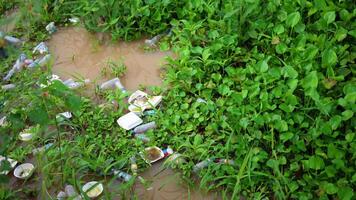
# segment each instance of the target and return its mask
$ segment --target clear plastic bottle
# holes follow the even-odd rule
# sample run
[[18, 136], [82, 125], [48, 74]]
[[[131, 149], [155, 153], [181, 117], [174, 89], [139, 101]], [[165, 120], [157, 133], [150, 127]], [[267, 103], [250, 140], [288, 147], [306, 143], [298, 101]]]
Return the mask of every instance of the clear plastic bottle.
[[144, 134], [136, 134], [133, 136], [141, 140], [146, 143], [150, 142], [150, 138], [148, 137]]
[[113, 79], [112, 79], [103, 83], [100, 85], [100, 89], [104, 90], [109, 89], [117, 88], [123, 91], [124, 92], [126, 92], [126, 90], [124, 86], [122, 84], [119, 78], [115, 78]]
[[82, 87], [90, 82], [90, 80], [88, 79], [86, 79], [82, 82], [74, 82], [74, 81], [68, 84], [65, 84], [71, 89], [76, 89], [80, 87]]
[[194, 166], [193, 167], [193, 171], [194, 173], [198, 173], [201, 169], [208, 167], [213, 161], [213, 160], [209, 158], [210, 159], [207, 159], [198, 163]]
[[32, 150], [33, 155], [35, 155], [41, 152], [45, 151], [54, 145], [52, 144], [54, 143], [49, 143], [43, 146]]
[[6, 42], [12, 45], [17, 46], [21, 44], [23, 42], [19, 39], [11, 36], [5, 36], [4, 38]]
[[154, 120], [153, 122], [151, 122], [138, 126], [136, 128], [135, 127], [133, 131], [135, 134], [139, 134], [144, 133], [149, 130], [152, 129], [156, 128], [156, 124]]
[[41, 67], [46, 66], [44, 65], [48, 64], [51, 59], [51, 54], [48, 54], [46, 55], [42, 58], [41, 59], [39, 58], [35, 60], [35, 61], [28, 65], [28, 69], [29, 67], [30, 69], [38, 66]]
[[4, 86], [3, 84], [2, 89], [6, 91], [9, 90], [13, 89], [17, 86], [14, 84], [7, 84], [5, 85]]
[[133, 176], [123, 171], [114, 169], [112, 170], [115, 176], [117, 176], [126, 182], [130, 181], [132, 177]]
[[12, 77], [14, 73], [21, 71], [24, 65], [25, 65], [25, 61], [27, 58], [25, 54], [23, 53], [21, 54], [20, 54], [19, 58], [18, 58], [13, 66], [13, 67], [3, 79], [4, 81], [8, 81]]

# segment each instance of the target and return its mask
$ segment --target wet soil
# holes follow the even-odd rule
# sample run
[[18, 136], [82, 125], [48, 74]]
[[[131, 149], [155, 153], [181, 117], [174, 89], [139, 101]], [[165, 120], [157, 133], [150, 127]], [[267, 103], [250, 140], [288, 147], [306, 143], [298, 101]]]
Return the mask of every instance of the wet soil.
[[104, 71], [109, 69], [109, 62], [119, 63], [121, 59], [127, 68], [125, 75], [120, 79], [125, 88], [132, 91], [138, 89], [140, 85], [151, 86], [158, 86], [162, 83], [161, 74], [161, 67], [164, 62], [165, 57], [172, 54], [169, 52], [162, 52], [158, 51], [152, 52], [147, 52], [142, 49], [144, 41], [140, 40], [128, 43], [126, 42], [117, 42], [114, 44], [107, 40], [103, 41], [101, 35], [96, 34], [91, 34], [81, 27], [72, 27], [68, 28], [60, 28], [52, 37], [48, 42], [50, 50], [53, 55], [55, 60], [52, 71], [63, 79], [75, 77], [87, 78], [96, 83], [101, 83], [114, 77], [114, 75], [105, 75]]
[[20, 15], [18, 9], [14, 9], [9, 11], [8, 11], [3, 15], [5, 16], [0, 19], [0, 31], [2, 31], [6, 33], [9, 32], [13, 31], [15, 28], [15, 27]]

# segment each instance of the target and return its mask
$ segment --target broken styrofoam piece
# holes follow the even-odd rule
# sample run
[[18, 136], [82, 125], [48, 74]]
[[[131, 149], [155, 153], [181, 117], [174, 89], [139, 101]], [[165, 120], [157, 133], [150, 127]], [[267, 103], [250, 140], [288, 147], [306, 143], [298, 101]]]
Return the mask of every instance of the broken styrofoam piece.
[[147, 109], [151, 109], [156, 107], [162, 100], [162, 96], [156, 96], [148, 97], [148, 94], [142, 91], [138, 90], [131, 94], [127, 102], [134, 106], [129, 106], [129, 110], [133, 112], [143, 112]]
[[15, 37], [9, 36], [5, 36], [4, 38], [7, 43], [15, 46], [20, 46], [18, 45], [22, 44], [22, 41], [19, 39]]
[[3, 85], [1, 86], [3, 90], [7, 91], [8, 90], [14, 89], [16, 86], [15, 84], [5, 84], [7, 85]]
[[30, 64], [29, 63], [28, 68], [30, 68], [30, 69], [38, 66], [41, 67], [45, 66], [46, 65], [50, 62], [51, 58], [51, 54], [48, 54], [44, 56], [45, 57], [39, 58], [37, 59]]
[[100, 87], [101, 90], [112, 89], [117, 88], [123, 91], [124, 92], [126, 92], [126, 90], [124, 86], [122, 84], [119, 78], [116, 78], [112, 79], [101, 84]]
[[50, 33], [48, 34], [52, 34], [56, 32], [57, 30], [57, 29], [54, 22], [50, 22], [46, 27], [46, 30]]
[[76, 24], [80, 22], [80, 19], [77, 17], [73, 17], [68, 19], [70, 23], [71, 22], [72, 24]]
[[22, 164], [16, 167], [14, 171], [14, 176], [17, 178], [21, 179], [25, 179], [29, 178], [32, 174], [35, 168], [33, 164], [29, 163], [25, 163], [23, 164]]
[[92, 181], [87, 183], [82, 187], [83, 192], [85, 192], [88, 197], [91, 198], [95, 198], [99, 196], [103, 191], [103, 184], [100, 183], [96, 181]]
[[152, 146], [154, 147], [149, 147], [145, 148], [145, 151], [139, 153], [143, 160], [147, 161], [146, 162], [151, 164], [165, 157], [164, 153], [161, 149], [156, 146]]
[[[0, 155], [0, 166], [1, 166], [3, 161], [6, 160], [10, 163], [10, 166], [12, 170], [16, 165], [17, 165], [18, 161], [8, 158], [5, 157]], [[7, 170], [3, 170], [5, 171], [0, 171], [0, 174], [2, 175], [6, 175], [11, 171]]]
[[23, 52], [18, 58], [12, 68], [8, 73], [3, 79], [4, 81], [8, 81], [13, 75], [15, 73], [21, 71], [24, 65], [25, 65], [25, 61], [27, 58], [27, 57]]
[[6, 118], [8, 117], [4, 116], [0, 118], [0, 127], [6, 126], [7, 125], [7, 121]]
[[144, 133], [150, 129], [152, 129], [156, 128], [156, 124], [154, 120], [153, 122], [146, 123], [136, 127], [137, 128], [134, 128], [133, 132], [136, 134], [140, 134]]
[[56, 117], [58, 118], [63, 117], [67, 119], [70, 119], [72, 117], [72, 113], [70, 112], [62, 112], [64, 113], [59, 113]]
[[34, 54], [38, 52], [40, 54], [47, 54], [49, 51], [48, 46], [44, 43], [46, 42], [41, 42], [34, 48], [32, 53]]
[[135, 114], [132, 112], [130, 112], [120, 117], [117, 121], [118, 125], [126, 130], [129, 130], [136, 127], [137, 126], [143, 123], [143, 120]]
[[84, 86], [89, 83], [90, 83], [90, 80], [88, 79], [83, 80], [85, 81], [79, 82], [72, 81], [66, 84], [64, 85], [66, 85], [71, 89], [76, 89]]

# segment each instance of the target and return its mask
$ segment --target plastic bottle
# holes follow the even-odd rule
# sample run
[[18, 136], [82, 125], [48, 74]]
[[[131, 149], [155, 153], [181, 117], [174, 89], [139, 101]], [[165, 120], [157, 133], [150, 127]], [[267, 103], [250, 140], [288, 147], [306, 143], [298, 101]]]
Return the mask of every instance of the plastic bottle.
[[144, 134], [136, 134], [133, 136], [141, 140], [146, 143], [150, 142], [150, 138], [148, 137]]
[[47, 45], [43, 42], [40, 42], [34, 49], [32, 53], [35, 54], [37, 52], [39, 52], [39, 54], [44, 54], [49, 52]]
[[136, 158], [134, 156], [130, 158], [131, 168], [131, 170], [134, 176], [136, 176], [137, 175], [137, 171], [138, 167], [136, 162]]
[[14, 84], [6, 84], [8, 85], [4, 85], [3, 84], [2, 89], [6, 91], [9, 90], [13, 89], [17, 86]]
[[217, 161], [215, 162], [222, 164], [234, 165], [236, 163], [232, 160], [226, 159], [217, 159]]
[[57, 30], [57, 29], [54, 22], [50, 22], [46, 27], [46, 30], [50, 33], [48, 34], [52, 34], [56, 32]]
[[41, 58], [35, 60], [35, 61], [28, 65], [28, 69], [29, 67], [30, 69], [38, 66], [41, 67], [46, 66], [44, 65], [48, 64], [51, 59], [51, 54], [49, 54], [45, 55], [43, 58], [39, 59]]
[[100, 85], [100, 89], [104, 90], [109, 89], [115, 88], [115, 87], [123, 91], [124, 92], [126, 92], [126, 90], [122, 84], [119, 78], [115, 78], [113, 79], [112, 79], [103, 83]]
[[76, 82], [72, 79], [68, 79], [65, 81], [63, 81], [63, 85], [64, 84], [68, 86], [68, 84]]
[[153, 122], [151, 122], [138, 126], [136, 128], [135, 127], [133, 131], [135, 134], [139, 134], [144, 133], [149, 130], [152, 129], [156, 128], [156, 124], [154, 120]]
[[175, 152], [169, 147], [166, 149], [162, 150], [164, 154], [164, 158], [165, 158], [173, 154]]
[[152, 116], [156, 114], [156, 111], [154, 110], [149, 110], [147, 111], [146, 111], [143, 113], [145, 117], [146, 116]]
[[122, 179], [126, 182], [130, 181], [132, 177], [133, 176], [129, 174], [120, 170], [112, 169], [114, 170], [112, 170], [115, 176], [117, 175], [118, 177]]
[[5, 36], [4, 38], [6, 42], [12, 45], [16, 46], [21, 44], [23, 42], [19, 39], [11, 36]]
[[53, 143], [49, 143], [43, 146], [32, 150], [33, 155], [35, 155], [48, 149], [53, 146]]
[[25, 65], [25, 61], [27, 57], [26, 56], [23, 52], [22, 54], [20, 54], [19, 58], [18, 58], [13, 66], [13, 67], [3, 79], [4, 81], [8, 81], [12, 77], [15, 72], [21, 71], [24, 65]]
[[201, 169], [205, 168], [210, 165], [213, 161], [213, 160], [209, 158], [210, 159], [207, 159], [198, 163], [194, 166], [193, 167], [193, 171], [194, 173], [198, 173]]
[[84, 82], [72, 82], [68, 84], [65, 84], [71, 89], [76, 89], [85, 85], [86, 83], [87, 85], [90, 81], [89, 79], [85, 79]]

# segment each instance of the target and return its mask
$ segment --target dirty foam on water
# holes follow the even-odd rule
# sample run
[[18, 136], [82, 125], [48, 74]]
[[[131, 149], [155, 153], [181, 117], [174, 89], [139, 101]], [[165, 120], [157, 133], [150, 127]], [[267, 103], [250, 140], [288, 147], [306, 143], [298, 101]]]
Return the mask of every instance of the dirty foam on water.
[[[152, 52], [145, 52], [142, 48], [145, 40], [140, 40], [132, 42], [120, 42], [116, 44], [107, 44], [99, 45], [98, 40], [96, 36], [87, 32], [85, 29], [77, 27], [59, 29], [57, 33], [53, 34], [48, 43], [51, 52], [54, 56], [55, 61], [52, 69], [53, 73], [59, 75], [62, 79], [66, 79], [76, 77], [88, 78], [97, 83], [101, 83], [114, 77], [113, 76], [103, 77], [101, 74], [102, 69], [106, 66], [108, 61], [117, 61], [122, 59], [127, 68], [125, 75], [120, 80], [127, 89], [133, 91], [139, 88], [139, 85], [152, 86], [159, 86], [162, 82], [160, 68], [164, 62], [164, 57], [168, 56], [172, 56], [172, 52], [162, 52], [158, 51]], [[138, 199], [149, 200], [177, 200], [184, 199], [201, 200], [220, 199], [214, 194], [204, 194], [197, 190], [192, 191], [181, 184], [181, 179], [179, 174], [170, 169], [162, 169], [161, 163], [154, 164], [141, 175], [150, 183], [151, 189], [147, 190], [142, 184], [137, 181], [134, 192]]]
[[145, 52], [142, 48], [144, 41], [140, 40], [132, 42], [118, 42], [115, 44], [99, 44], [100, 42], [95, 35], [89, 33], [84, 28], [76, 27], [69, 28], [64, 28], [55, 33], [48, 42], [50, 51], [54, 56], [55, 61], [53, 67], [53, 73], [58, 75], [63, 79], [75, 77], [89, 78], [92, 82], [101, 83], [114, 77], [111, 75], [103, 78], [101, 71], [107, 66], [110, 61], [117, 63], [122, 59], [127, 68], [125, 75], [120, 80], [126, 89], [133, 91], [139, 88], [139, 85], [152, 86], [159, 86], [162, 82], [160, 68], [164, 62], [165, 57], [172, 54], [169, 52], [162, 52], [158, 51], [152, 52]]

